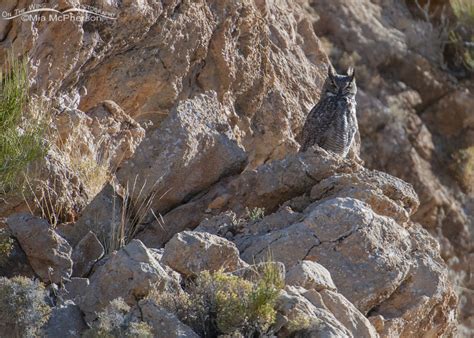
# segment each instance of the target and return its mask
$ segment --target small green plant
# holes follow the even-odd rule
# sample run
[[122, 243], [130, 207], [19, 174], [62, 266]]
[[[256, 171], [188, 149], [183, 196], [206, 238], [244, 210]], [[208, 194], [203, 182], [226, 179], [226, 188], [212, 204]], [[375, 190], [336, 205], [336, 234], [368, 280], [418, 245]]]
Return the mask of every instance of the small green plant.
[[30, 205], [28, 199], [24, 195], [24, 200], [28, 207], [31, 214], [34, 215], [36, 210], [40, 213], [41, 217], [47, 220], [51, 227], [55, 228], [65, 219], [65, 215], [71, 203], [66, 203], [58, 194], [53, 187], [57, 186], [54, 182], [52, 183], [48, 180], [34, 180], [32, 183], [29, 178], [25, 176], [25, 182], [28, 189], [26, 192], [27, 195], [31, 195], [33, 199], [33, 205]]
[[44, 286], [40, 283], [24, 277], [15, 277], [10, 279], [2, 277], [0, 279], [0, 322], [5, 325], [4, 329], [11, 333], [14, 337], [28, 337], [41, 336], [40, 328], [48, 321], [51, 310], [45, 301], [46, 297]]
[[9, 232], [4, 228], [0, 228], [0, 265], [3, 265], [8, 259], [13, 249], [14, 241], [10, 236]]
[[268, 264], [268, 268], [264, 268], [254, 281], [250, 281], [238, 276], [220, 271], [211, 274], [206, 271], [199, 274], [196, 280], [187, 287], [185, 292], [171, 293], [167, 292], [156, 295], [152, 295], [159, 305], [176, 314], [179, 319], [191, 327], [199, 334], [206, 337], [224, 334], [240, 334], [246, 337], [261, 336], [269, 333], [276, 317], [275, 305], [279, 294], [284, 285], [281, 275], [273, 264]]
[[246, 207], [246, 211], [248, 218], [252, 221], [257, 221], [263, 219], [263, 218], [265, 215], [265, 210], [264, 208], [260, 208], [256, 207], [251, 210], [247, 208]]
[[45, 155], [46, 147], [44, 140], [45, 127], [43, 113], [35, 108], [35, 100], [29, 100], [29, 86], [26, 59], [20, 60], [14, 57], [14, 53], [9, 53], [6, 63], [0, 73], [0, 194], [5, 194], [17, 190], [22, 187], [21, 174], [26, 173], [30, 164]]
[[92, 328], [86, 331], [83, 335], [83, 337], [98, 338], [110, 338], [135, 337], [140, 338], [153, 337], [151, 328], [147, 323], [139, 321], [134, 321], [133, 317], [130, 311], [130, 307], [120, 298], [119, 298], [112, 301], [103, 311], [99, 313], [97, 322], [93, 326]]

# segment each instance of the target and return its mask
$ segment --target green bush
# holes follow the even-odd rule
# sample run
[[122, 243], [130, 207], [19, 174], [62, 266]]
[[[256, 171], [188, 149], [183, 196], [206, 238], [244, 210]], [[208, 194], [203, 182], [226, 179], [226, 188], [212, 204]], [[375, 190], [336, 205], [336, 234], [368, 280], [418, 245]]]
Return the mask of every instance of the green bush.
[[83, 337], [98, 338], [111, 338], [132, 337], [141, 338], [152, 337], [151, 328], [147, 323], [134, 321], [129, 306], [121, 299], [119, 298], [112, 301], [98, 316], [98, 321], [94, 324], [92, 328], [83, 333]]
[[19, 337], [30, 337], [39, 336], [41, 327], [48, 321], [51, 309], [46, 302], [46, 294], [43, 284], [24, 277], [15, 277], [11, 279], [0, 277], [0, 324], [6, 330], [11, 330], [11, 335]]
[[45, 128], [42, 112], [37, 111], [30, 105], [33, 101], [29, 101], [29, 85], [27, 73], [27, 65], [25, 60], [20, 61], [16, 59], [11, 52], [4, 67], [5, 71], [0, 70], [0, 193], [4, 194], [20, 187], [22, 175], [26, 172], [28, 165], [45, 154], [44, 132]]
[[158, 304], [176, 315], [183, 322], [188, 325], [197, 333], [205, 337], [211, 337], [223, 334], [240, 334], [246, 337], [259, 337], [269, 333], [276, 317], [275, 303], [284, 283], [274, 264], [267, 264], [268, 268], [264, 269], [255, 281], [249, 281], [237, 276], [220, 271], [215, 273], [203, 272], [198, 275], [197, 279], [186, 288], [186, 292], [176, 293], [163, 293], [152, 296]]

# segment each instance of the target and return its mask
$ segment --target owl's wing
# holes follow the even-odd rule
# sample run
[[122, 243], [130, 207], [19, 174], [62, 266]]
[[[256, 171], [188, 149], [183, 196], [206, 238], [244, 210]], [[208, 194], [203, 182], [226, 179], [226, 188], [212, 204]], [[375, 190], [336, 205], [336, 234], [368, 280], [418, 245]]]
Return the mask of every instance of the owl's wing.
[[331, 106], [330, 102], [324, 100], [317, 103], [309, 113], [301, 133], [301, 137], [300, 138], [302, 147], [300, 148], [304, 151], [311, 146], [315, 144], [321, 145], [325, 143], [326, 136], [326, 132], [329, 128], [334, 119], [335, 109]]

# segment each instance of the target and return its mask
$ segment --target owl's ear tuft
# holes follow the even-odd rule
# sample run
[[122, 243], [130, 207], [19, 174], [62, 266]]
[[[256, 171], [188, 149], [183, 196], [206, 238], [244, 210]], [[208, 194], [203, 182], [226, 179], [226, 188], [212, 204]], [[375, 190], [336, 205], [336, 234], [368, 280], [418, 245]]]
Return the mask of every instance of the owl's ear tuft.
[[336, 73], [334, 68], [330, 63], [328, 66], [328, 77], [332, 79], [334, 78]]
[[347, 71], [347, 75], [351, 77], [351, 81], [353, 81], [355, 77], [355, 69], [353, 67], [349, 67]]

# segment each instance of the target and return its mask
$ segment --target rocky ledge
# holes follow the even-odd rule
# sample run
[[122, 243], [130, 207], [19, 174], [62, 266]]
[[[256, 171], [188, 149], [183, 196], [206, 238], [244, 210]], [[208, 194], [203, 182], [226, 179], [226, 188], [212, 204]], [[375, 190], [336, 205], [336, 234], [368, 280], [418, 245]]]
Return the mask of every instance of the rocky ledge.
[[[11, 192], [0, 196], [0, 333], [11, 332], [13, 336], [101, 336], [211, 337], [215, 336], [342, 337], [454, 336], [461, 317], [461, 334], [472, 329], [472, 218], [473, 212], [472, 177], [472, 80], [457, 78], [441, 66], [442, 48], [433, 42], [437, 26], [425, 20], [409, 1], [314, 1], [300, 0], [184, 1], [85, 1], [116, 17], [110, 21], [0, 21], [0, 59], [4, 64], [11, 52], [28, 61], [29, 94], [44, 103], [52, 130], [46, 154], [25, 171], [34, 174], [26, 194]], [[350, 158], [344, 159], [317, 147], [300, 154], [297, 136], [308, 112], [318, 100], [330, 58], [337, 69], [356, 65], [359, 132]], [[0, 12], [22, 8], [36, 1], [1, 1]], [[59, 11], [79, 6], [79, 0], [49, 1]]]

